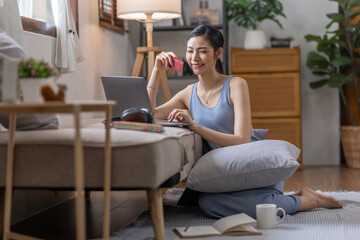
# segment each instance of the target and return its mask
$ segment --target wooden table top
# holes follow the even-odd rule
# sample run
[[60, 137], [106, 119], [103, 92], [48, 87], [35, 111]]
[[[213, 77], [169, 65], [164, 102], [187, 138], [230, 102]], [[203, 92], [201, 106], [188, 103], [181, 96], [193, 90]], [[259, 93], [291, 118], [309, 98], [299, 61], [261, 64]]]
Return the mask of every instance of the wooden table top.
[[87, 101], [58, 102], [56, 101], [52, 102], [38, 103], [15, 102], [9, 103], [11, 102], [0, 102], [0, 114], [21, 113], [70, 113], [74, 111], [74, 109], [78, 107], [82, 111], [102, 111], [106, 109], [106, 107], [115, 105], [116, 103], [115, 101], [95, 100]]

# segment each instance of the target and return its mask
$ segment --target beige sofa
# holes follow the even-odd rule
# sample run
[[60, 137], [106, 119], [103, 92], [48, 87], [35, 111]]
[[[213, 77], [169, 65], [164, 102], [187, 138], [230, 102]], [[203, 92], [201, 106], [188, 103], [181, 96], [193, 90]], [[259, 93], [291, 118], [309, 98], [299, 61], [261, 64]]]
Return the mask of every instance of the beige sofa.
[[[148, 199], [153, 221], [156, 239], [162, 239], [164, 235], [161, 195], [160, 187], [169, 187], [185, 179], [195, 162], [201, 155], [202, 142], [199, 136], [184, 128], [171, 128], [167, 127], [163, 133], [155, 133], [136, 131], [111, 129], [112, 154], [111, 181], [112, 190], [136, 189], [146, 189], [148, 193]], [[18, 188], [36, 188], [70, 190], [74, 188], [73, 146], [74, 132], [73, 127], [63, 127], [56, 130], [44, 130], [16, 132], [15, 141], [14, 186]], [[81, 133], [84, 150], [85, 180], [85, 187], [89, 190], [101, 190], [103, 185], [103, 164], [105, 133], [104, 125], [97, 119], [86, 122], [81, 129]], [[7, 132], [0, 132], [0, 187], [5, 187], [6, 156], [8, 136]]]

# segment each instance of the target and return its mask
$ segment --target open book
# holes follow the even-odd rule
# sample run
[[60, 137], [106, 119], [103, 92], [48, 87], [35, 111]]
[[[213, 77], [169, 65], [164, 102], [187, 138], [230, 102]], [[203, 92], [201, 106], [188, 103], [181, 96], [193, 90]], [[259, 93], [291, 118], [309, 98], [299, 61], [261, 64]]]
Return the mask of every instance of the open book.
[[222, 218], [223, 219], [218, 220], [211, 225], [203, 226], [178, 227], [173, 230], [180, 238], [189, 238], [211, 236], [228, 235], [232, 236], [241, 235], [262, 235], [262, 233], [253, 227], [250, 223], [254, 223], [257, 221], [244, 213], [239, 213], [241, 214], [237, 214]]

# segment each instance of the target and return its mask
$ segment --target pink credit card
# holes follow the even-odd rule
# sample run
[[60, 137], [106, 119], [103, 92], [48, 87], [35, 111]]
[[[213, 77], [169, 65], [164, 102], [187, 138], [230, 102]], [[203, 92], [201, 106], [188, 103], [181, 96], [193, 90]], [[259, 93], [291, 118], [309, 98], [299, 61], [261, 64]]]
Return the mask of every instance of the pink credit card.
[[180, 72], [182, 69], [184, 62], [181, 60], [172, 56], [172, 61], [173, 59], [174, 66], [170, 67], [173, 69], [178, 72]]

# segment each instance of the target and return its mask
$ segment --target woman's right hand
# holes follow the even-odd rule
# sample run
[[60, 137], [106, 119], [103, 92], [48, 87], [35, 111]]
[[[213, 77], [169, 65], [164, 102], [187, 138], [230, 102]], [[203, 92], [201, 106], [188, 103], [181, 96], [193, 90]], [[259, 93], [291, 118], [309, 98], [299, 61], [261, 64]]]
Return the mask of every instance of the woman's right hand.
[[175, 57], [177, 56], [172, 52], [162, 52], [156, 56], [154, 69], [155, 69], [158, 71], [165, 71], [170, 68], [174, 64], [172, 58], [172, 56]]

